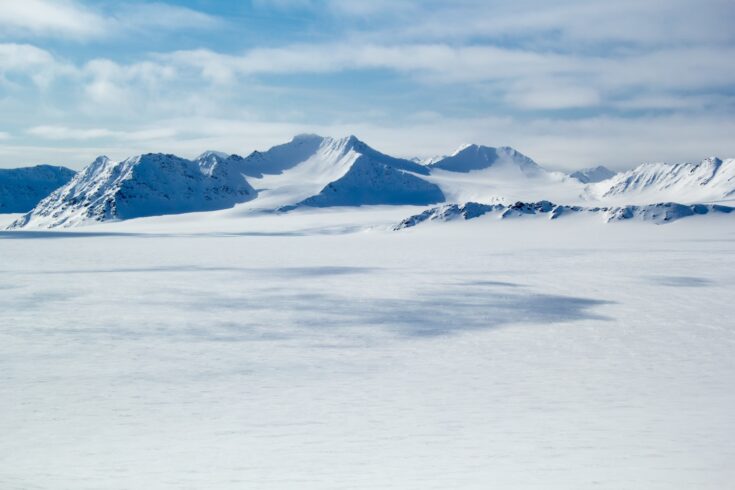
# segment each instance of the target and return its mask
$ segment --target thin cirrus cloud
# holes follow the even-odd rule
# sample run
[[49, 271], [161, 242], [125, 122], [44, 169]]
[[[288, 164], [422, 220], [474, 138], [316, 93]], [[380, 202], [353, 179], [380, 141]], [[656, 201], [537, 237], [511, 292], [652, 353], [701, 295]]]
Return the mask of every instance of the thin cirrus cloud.
[[[348, 14], [359, 17], [381, 17], [375, 28], [361, 32], [368, 37], [394, 40], [399, 39], [444, 40], [495, 39], [533, 46], [553, 46], [570, 50], [587, 49], [592, 45], [599, 49], [621, 45], [628, 48], [679, 45], [690, 45], [694, 43], [731, 43], [735, 37], [731, 27], [735, 19], [735, 9], [730, 0], [646, 0], [619, 0], [612, 2], [581, 0], [560, 0], [552, 2], [544, 0], [457, 0], [450, 2], [439, 0], [407, 0], [400, 2], [348, 0], [307, 0], [299, 3], [337, 16]], [[289, 3], [289, 0], [262, 0], [261, 3]]]
[[[559, 108], [601, 104], [600, 94], [636, 88], [654, 87], [659, 90], [700, 90], [729, 87], [729, 82], [735, 75], [735, 64], [722, 61], [735, 58], [735, 48], [678, 48], [612, 58], [608, 57], [550, 54], [491, 46], [453, 46], [445, 44], [418, 44], [385, 46], [373, 44], [312, 44], [294, 45], [277, 48], [256, 48], [239, 55], [224, 54], [204, 49], [152, 54], [149, 58], [134, 63], [122, 64], [103, 58], [94, 59], [77, 68], [57, 59], [49, 52], [28, 44], [0, 44], [0, 71], [5, 72], [27, 72], [33, 76], [84, 75], [92, 87], [113, 82], [121, 86], [131, 82], [148, 85], [164, 83], [186, 74], [214, 83], [233, 83], [244, 77], [273, 74], [332, 73], [353, 70], [385, 69], [410, 75], [422, 83], [453, 84], [484, 82], [505, 82], [506, 100], [523, 108]], [[557, 101], [542, 101], [547, 96], [556, 96]], [[95, 96], [95, 90], [91, 90], [88, 95]]]

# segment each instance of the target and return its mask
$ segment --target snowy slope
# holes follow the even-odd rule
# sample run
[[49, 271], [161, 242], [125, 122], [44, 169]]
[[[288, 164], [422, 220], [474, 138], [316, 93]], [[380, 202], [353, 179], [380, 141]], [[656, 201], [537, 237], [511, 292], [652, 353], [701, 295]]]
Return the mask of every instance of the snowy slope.
[[581, 169], [568, 175], [584, 184], [601, 182], [610, 178], [616, 175], [616, 173], [604, 166], [598, 166], [594, 167]]
[[641, 206], [632, 205], [615, 207], [588, 207], [560, 205], [548, 201], [530, 202], [517, 202], [511, 205], [497, 204], [485, 204], [473, 202], [462, 204], [449, 204], [431, 208], [419, 214], [408, 217], [395, 226], [395, 230], [409, 228], [427, 221], [451, 221], [459, 219], [468, 220], [489, 214], [499, 219], [505, 219], [526, 216], [546, 216], [550, 219], [556, 219], [563, 215], [572, 214], [600, 215], [605, 222], [631, 220], [645, 221], [661, 224], [669, 223], [686, 217], [706, 215], [711, 213], [718, 214], [729, 214], [735, 211], [733, 207], [718, 205], [687, 205], [676, 203], [659, 203]]
[[[596, 217], [480, 220], [420, 226], [404, 233], [377, 230], [358, 234], [238, 234], [237, 220], [228, 220], [229, 234], [206, 215], [227, 215], [231, 210], [137, 219], [96, 225], [94, 230], [0, 233], [0, 489], [181, 490], [385, 489], [386, 490], [493, 489], [503, 490], [729, 490], [735, 480], [735, 329], [732, 328], [732, 290], [735, 288], [732, 215], [683, 220], [663, 227], [628, 221], [607, 226]], [[264, 221], [263, 230], [281, 230], [282, 222], [370, 211], [350, 208], [302, 210], [247, 218]], [[163, 233], [149, 223], [167, 221], [182, 224]], [[209, 226], [192, 235], [191, 219]]]
[[258, 199], [248, 204], [243, 211], [258, 209], [290, 209], [300, 206], [318, 207], [373, 204], [428, 204], [442, 202], [444, 197], [438, 187], [421, 178], [429, 173], [429, 168], [410, 161], [391, 157], [375, 150], [353, 136], [338, 139], [307, 134], [296, 136], [291, 142], [274, 147], [264, 152], [255, 152], [244, 159], [243, 171], [258, 191]]
[[102, 155], [80, 172], [67, 184], [43, 200], [30, 212], [15, 222], [11, 227], [37, 227], [52, 228], [60, 226], [71, 226], [88, 222], [114, 220], [166, 214], [223, 209], [254, 198], [256, 193], [239, 171], [237, 165], [229, 160], [218, 161], [206, 166], [171, 155], [159, 154], [144, 154], [116, 162]]
[[615, 202], [644, 203], [665, 200], [675, 200], [686, 203], [720, 201], [735, 197], [735, 159], [722, 160], [714, 156], [697, 163], [672, 164], [664, 163], [651, 163], [643, 164], [629, 171], [618, 174], [608, 181], [602, 182], [593, 187], [595, 193], [602, 199]]
[[437, 184], [450, 202], [464, 202], [473, 201], [487, 203], [503, 202], [510, 203], [520, 200], [531, 201], [547, 199], [567, 203], [581, 203], [587, 199], [585, 185], [574, 179], [569, 179], [564, 173], [548, 171], [537, 164], [533, 160], [512, 148], [506, 147], [495, 148], [476, 145], [466, 145], [461, 147], [451, 155], [428, 166], [431, 170], [430, 181]]
[[0, 213], [17, 213], [29, 211], [54, 190], [69, 182], [76, 172], [64, 167], [47, 165], [39, 165], [32, 167], [9, 169], [0, 169]]

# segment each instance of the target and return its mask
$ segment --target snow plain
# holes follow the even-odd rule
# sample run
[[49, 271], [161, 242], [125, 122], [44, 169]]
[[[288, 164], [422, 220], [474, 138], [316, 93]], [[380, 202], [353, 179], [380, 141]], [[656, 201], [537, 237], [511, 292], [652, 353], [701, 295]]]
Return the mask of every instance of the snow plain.
[[608, 223], [586, 216], [439, 223], [393, 232], [388, 228], [423, 207], [370, 207], [297, 211], [285, 215], [214, 212], [139, 219], [62, 231], [13, 231], [0, 234], [0, 489], [358, 488], [681, 489], [725, 489], [735, 480], [735, 325], [735, 231], [733, 216], [706, 216], [661, 226], [640, 222]]

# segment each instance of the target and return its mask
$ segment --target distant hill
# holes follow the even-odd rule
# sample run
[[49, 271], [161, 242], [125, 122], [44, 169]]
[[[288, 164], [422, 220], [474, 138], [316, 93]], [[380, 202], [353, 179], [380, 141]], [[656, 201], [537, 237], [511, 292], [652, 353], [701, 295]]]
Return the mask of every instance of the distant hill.
[[19, 213], [29, 211], [53, 191], [69, 182], [76, 173], [72, 170], [61, 166], [39, 165], [38, 166], [10, 169], [0, 169], [0, 213]]

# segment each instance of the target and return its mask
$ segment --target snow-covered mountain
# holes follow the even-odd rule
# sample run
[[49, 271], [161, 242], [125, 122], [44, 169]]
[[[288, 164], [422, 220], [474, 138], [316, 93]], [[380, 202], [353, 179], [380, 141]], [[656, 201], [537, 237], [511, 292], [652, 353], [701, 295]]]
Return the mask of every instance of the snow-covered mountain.
[[526, 201], [548, 199], [569, 203], [577, 203], [585, 200], [585, 185], [559, 172], [548, 171], [525, 155], [510, 147], [502, 147], [496, 148], [477, 145], [464, 145], [451, 155], [429, 165], [430, 173], [429, 180], [439, 186], [449, 202], [467, 202], [472, 201], [484, 203]]
[[29, 226], [49, 228], [75, 225], [88, 222], [124, 219], [156, 215], [222, 209], [255, 198], [255, 192], [245, 179], [237, 166], [243, 162], [226, 159], [206, 165], [166, 154], [144, 154], [116, 162], [104, 156], [99, 157], [79, 173], [68, 183], [44, 199], [31, 211], [12, 224], [11, 229]]
[[[687, 213], [686, 205], [735, 199], [735, 160], [707, 159], [697, 164], [646, 164], [616, 175], [604, 167], [581, 170], [568, 175], [544, 169], [530, 158], [509, 147], [463, 146], [451, 155], [423, 163], [389, 156], [372, 148], [354, 136], [334, 138], [305, 134], [265, 151], [256, 151], [245, 157], [208, 150], [193, 161], [162, 154], [145, 154], [118, 162], [100, 157], [63, 186], [44, 199], [30, 212], [12, 225], [16, 228], [27, 226], [42, 227], [70, 226], [93, 221], [118, 220], [146, 216], [226, 209], [242, 203], [231, 212], [232, 217], [262, 211], [288, 211], [296, 208], [374, 205], [431, 205], [446, 202], [465, 202], [517, 211], [511, 203], [560, 202], [549, 212], [553, 216], [566, 212], [618, 212], [621, 216], [648, 217], [664, 208], [679, 216]], [[684, 207], [652, 203], [684, 203]], [[691, 213], [699, 214], [690, 206]]]
[[423, 165], [427, 166], [435, 163], [443, 159], [447, 158], [447, 155], [433, 155], [435, 156], [421, 157], [414, 157], [410, 158], [410, 161]]
[[422, 205], [443, 202], [444, 197], [439, 187], [421, 178], [429, 174], [429, 169], [412, 161], [391, 157], [372, 148], [354, 136], [338, 139], [309, 134], [296, 136], [291, 142], [276, 146], [265, 152], [254, 152], [243, 160], [243, 172], [259, 192], [259, 197], [251, 206], [263, 209], [290, 209], [303, 206], [319, 207], [376, 204], [413, 204]]
[[419, 214], [408, 217], [395, 226], [394, 230], [409, 228], [430, 221], [470, 220], [485, 215], [491, 215], [499, 219], [506, 219], [527, 216], [546, 216], [550, 219], [558, 219], [561, 215], [576, 214], [589, 214], [600, 215], [606, 222], [630, 220], [647, 221], [659, 224], [669, 223], [687, 217], [712, 213], [719, 214], [729, 214], [735, 211], [733, 207], [718, 205], [706, 205], [702, 204], [690, 205], [675, 203], [659, 203], [640, 206], [631, 205], [608, 207], [588, 207], [561, 205], [546, 201], [537, 202], [517, 202], [511, 205], [497, 204], [487, 204], [472, 202], [461, 204], [448, 204], [431, 208]]
[[722, 160], [714, 156], [697, 163], [672, 164], [664, 163], [649, 163], [640, 165], [631, 170], [619, 173], [609, 180], [601, 182], [593, 188], [600, 199], [619, 202], [645, 203], [663, 200], [673, 200], [690, 203], [718, 201], [735, 197], [735, 159]]
[[39, 166], [10, 169], [0, 169], [0, 213], [17, 213], [29, 211], [53, 191], [67, 183], [71, 180], [75, 173], [74, 171], [64, 167], [47, 165], [37, 165]]
[[486, 169], [492, 167], [498, 168], [503, 167], [518, 170], [527, 175], [533, 175], [543, 170], [533, 160], [510, 147], [502, 147], [496, 148], [472, 144], [461, 147], [451, 155], [430, 164], [429, 168], [465, 173], [476, 170]]
[[601, 182], [614, 176], [617, 173], [603, 166], [598, 166], [594, 167], [581, 169], [568, 175], [584, 184]]

